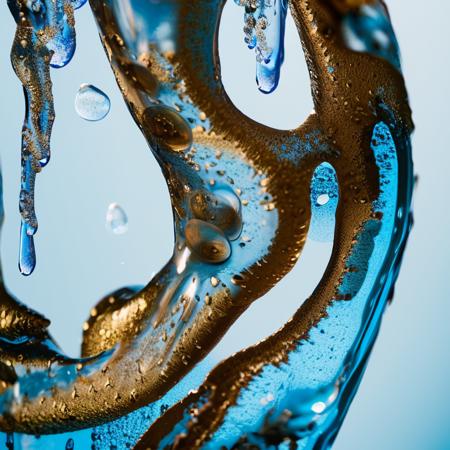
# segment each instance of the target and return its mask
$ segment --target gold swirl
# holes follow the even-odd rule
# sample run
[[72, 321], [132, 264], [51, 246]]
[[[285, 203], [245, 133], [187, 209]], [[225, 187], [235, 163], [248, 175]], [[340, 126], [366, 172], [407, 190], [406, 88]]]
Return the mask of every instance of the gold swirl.
[[[332, 257], [320, 285], [282, 330], [257, 345], [239, 353], [215, 367], [201, 388], [159, 418], [136, 448], [155, 448], [181, 418], [185, 407], [198, 404], [199, 410], [187, 427], [188, 433], [177, 438], [173, 448], [200, 448], [221, 423], [229, 406], [234, 404], [240, 391], [268, 364], [280, 364], [323, 316], [334, 298], [359, 231], [368, 220], [377, 220], [371, 205], [380, 192], [377, 166], [369, 150], [371, 133], [376, 122], [377, 86], [387, 86], [383, 100], [407, 130], [413, 129], [402, 75], [386, 61], [347, 49], [336, 31], [342, 13], [368, 1], [291, 0], [290, 5], [302, 42], [310, 72], [315, 110], [299, 128], [284, 132], [258, 124], [233, 107], [222, 85], [217, 47], [217, 31], [224, 1], [197, 0], [172, 2], [179, 28], [175, 38], [175, 51], [162, 52], [152, 42], [133, 59], [124, 43], [125, 38], [113, 12], [101, 0], [90, 0], [104, 46], [125, 101], [160, 164], [171, 195], [176, 234], [173, 256], [164, 268], [139, 293], [124, 289], [104, 299], [93, 309], [84, 327], [83, 354], [88, 360], [70, 361], [48, 345], [47, 335], [13, 347], [1, 346], [0, 355], [17, 374], [27, 370], [67, 370], [72, 374], [63, 385], [52, 382], [23, 401], [12, 400], [10, 410], [0, 418], [1, 430], [35, 433], [55, 433], [104, 423], [160, 398], [199, 362], [214, 346], [249, 305], [273, 287], [294, 266], [304, 246], [310, 220], [310, 181], [316, 167], [323, 161], [332, 162], [340, 182], [340, 201], [336, 216], [336, 234]], [[245, 235], [255, 257], [238, 262], [232, 257], [239, 254]], [[283, 149], [295, 143], [299, 150], [296, 158], [283, 158]], [[177, 92], [177, 103], [164, 101], [166, 92]], [[192, 122], [187, 121], [180, 112], [191, 111]], [[263, 221], [271, 226], [257, 228]]]

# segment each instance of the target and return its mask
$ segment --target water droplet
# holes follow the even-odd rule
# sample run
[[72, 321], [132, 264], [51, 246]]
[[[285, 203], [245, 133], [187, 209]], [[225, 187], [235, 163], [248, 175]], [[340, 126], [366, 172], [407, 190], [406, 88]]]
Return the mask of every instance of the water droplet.
[[189, 149], [192, 142], [192, 131], [189, 125], [186, 121], [175, 109], [162, 105], [158, 105], [147, 108], [144, 113], [142, 119], [144, 130], [148, 132], [155, 141], [158, 147], [167, 148], [172, 151], [179, 152]]
[[108, 208], [106, 216], [106, 227], [114, 233], [118, 235], [123, 234], [128, 230], [128, 219], [126, 214], [122, 207], [116, 203], [111, 203]]
[[127, 76], [127, 81], [131, 83], [134, 88], [147, 94], [152, 97], [156, 97], [158, 90], [158, 82], [155, 76], [151, 72], [148, 68], [143, 65], [131, 62], [127, 60], [122, 62], [121, 63], [121, 69]]
[[69, 438], [66, 443], [65, 448], [65, 450], [73, 450], [74, 448], [74, 440], [71, 438]]
[[207, 222], [196, 219], [192, 219], [187, 224], [185, 229], [186, 241], [188, 246], [191, 250], [194, 253], [204, 261], [210, 263], [221, 263], [227, 260], [230, 256], [231, 252], [231, 248], [227, 238], [221, 230], [221, 229]]
[[229, 239], [234, 240], [238, 238], [242, 229], [241, 204], [240, 200], [233, 191], [224, 189], [218, 189], [213, 192], [203, 191], [197, 191], [193, 193], [190, 202], [192, 213], [195, 218], [211, 223], [221, 229]]
[[90, 121], [98, 121], [104, 118], [110, 112], [110, 99], [105, 93], [93, 85], [87, 84], [82, 84], [77, 93], [75, 100], [75, 108], [79, 116], [84, 119]]
[[270, 93], [274, 91], [278, 85], [280, 76], [280, 71], [284, 58], [284, 41], [285, 25], [287, 13], [287, 0], [279, 0], [271, 2], [256, 2], [253, 0], [234, 0], [238, 5], [245, 7], [244, 24], [245, 42], [249, 48], [255, 50], [256, 60], [256, 79], [259, 90], [264, 93]]
[[34, 243], [34, 239], [32, 231], [26, 223], [22, 222], [20, 230], [19, 262], [19, 269], [22, 275], [28, 276], [34, 271], [36, 264], [36, 256]]

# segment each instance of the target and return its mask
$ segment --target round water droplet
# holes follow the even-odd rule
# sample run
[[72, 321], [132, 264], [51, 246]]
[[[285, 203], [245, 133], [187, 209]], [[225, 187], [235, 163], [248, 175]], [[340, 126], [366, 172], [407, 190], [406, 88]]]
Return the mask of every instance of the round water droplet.
[[239, 198], [232, 191], [225, 189], [218, 189], [213, 192], [201, 191], [197, 191], [192, 194], [190, 201], [191, 210], [194, 217], [210, 223], [221, 229], [229, 239], [234, 240], [238, 238], [242, 229], [241, 204]]
[[144, 130], [150, 134], [155, 139], [157, 144], [162, 147], [177, 152], [185, 151], [189, 148], [192, 142], [192, 131], [189, 125], [186, 121], [175, 109], [162, 105], [148, 107], [144, 113], [142, 119]]
[[128, 219], [126, 214], [122, 207], [116, 203], [113, 203], [109, 205], [106, 216], [106, 227], [114, 233], [118, 235], [123, 234], [128, 230]]
[[186, 241], [188, 246], [191, 250], [194, 253], [204, 261], [210, 263], [221, 263], [227, 260], [230, 256], [231, 252], [231, 248], [229, 243], [223, 232], [217, 227], [209, 223], [196, 219], [192, 219], [187, 224], [185, 230]]
[[105, 93], [93, 85], [87, 84], [82, 84], [77, 93], [75, 100], [75, 108], [79, 116], [84, 119], [90, 121], [98, 121], [104, 118], [110, 112], [110, 99]]

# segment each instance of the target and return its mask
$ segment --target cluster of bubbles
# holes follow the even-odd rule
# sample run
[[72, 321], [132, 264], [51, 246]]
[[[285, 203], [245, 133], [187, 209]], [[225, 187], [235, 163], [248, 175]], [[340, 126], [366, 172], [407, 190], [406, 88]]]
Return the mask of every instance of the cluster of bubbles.
[[234, 241], [240, 236], [242, 228], [241, 202], [232, 190], [224, 189], [218, 189], [213, 192], [203, 191], [194, 192], [190, 199], [190, 209], [192, 216], [188, 221], [185, 227], [186, 242], [191, 251], [195, 254], [203, 261], [210, 263], [221, 263], [227, 260], [231, 254], [231, 249], [230, 240]]

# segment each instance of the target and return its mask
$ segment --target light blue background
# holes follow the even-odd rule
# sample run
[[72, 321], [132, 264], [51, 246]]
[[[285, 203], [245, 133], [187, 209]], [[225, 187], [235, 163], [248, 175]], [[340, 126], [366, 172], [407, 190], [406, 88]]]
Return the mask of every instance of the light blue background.
[[[168, 197], [163, 178], [146, 144], [125, 108], [100, 44], [88, 6], [77, 12], [78, 50], [69, 67], [53, 71], [56, 112], [57, 116], [52, 141], [53, 159], [37, 180], [37, 210], [40, 227], [36, 240], [38, 263], [35, 273], [29, 278], [22, 277], [17, 270], [19, 216], [17, 203], [20, 171], [20, 133], [23, 111], [21, 88], [10, 67], [9, 51], [15, 27], [4, 0], [0, 6], [0, 109], [1, 139], [0, 152], [4, 181], [6, 219], [2, 234], [1, 256], [7, 285], [20, 299], [53, 319], [52, 332], [68, 353], [76, 354], [80, 343], [80, 330], [91, 306], [108, 291], [127, 284], [145, 283], [170, 255], [172, 244], [171, 217]], [[450, 368], [448, 347], [450, 343], [450, 306], [448, 298], [450, 223], [446, 196], [450, 188], [448, 142], [450, 138], [449, 113], [450, 98], [448, 32], [449, 3], [444, 0], [419, 1], [389, 0], [388, 4], [403, 54], [403, 64], [417, 128], [413, 138], [416, 171], [420, 178], [415, 197], [415, 224], [392, 305], [388, 310], [364, 380], [334, 447], [339, 450], [450, 450]], [[254, 82], [254, 63], [252, 55], [242, 44], [242, 12], [230, 1], [225, 10], [220, 39], [223, 76], [226, 88], [235, 104], [254, 119], [279, 128], [290, 128], [299, 124], [312, 108], [308, 77], [292, 21], [287, 26], [287, 57], [279, 89], [269, 97], [258, 94]], [[271, 333], [286, 321], [320, 279], [331, 245], [308, 242], [303, 258], [293, 272], [243, 317], [212, 356], [218, 359]], [[78, 86], [85, 82], [95, 84], [110, 95], [112, 104], [111, 114], [100, 123], [86, 123], [75, 114], [73, 102]], [[121, 204], [129, 216], [129, 232], [115, 237], [105, 229], [105, 213], [111, 201]]]

